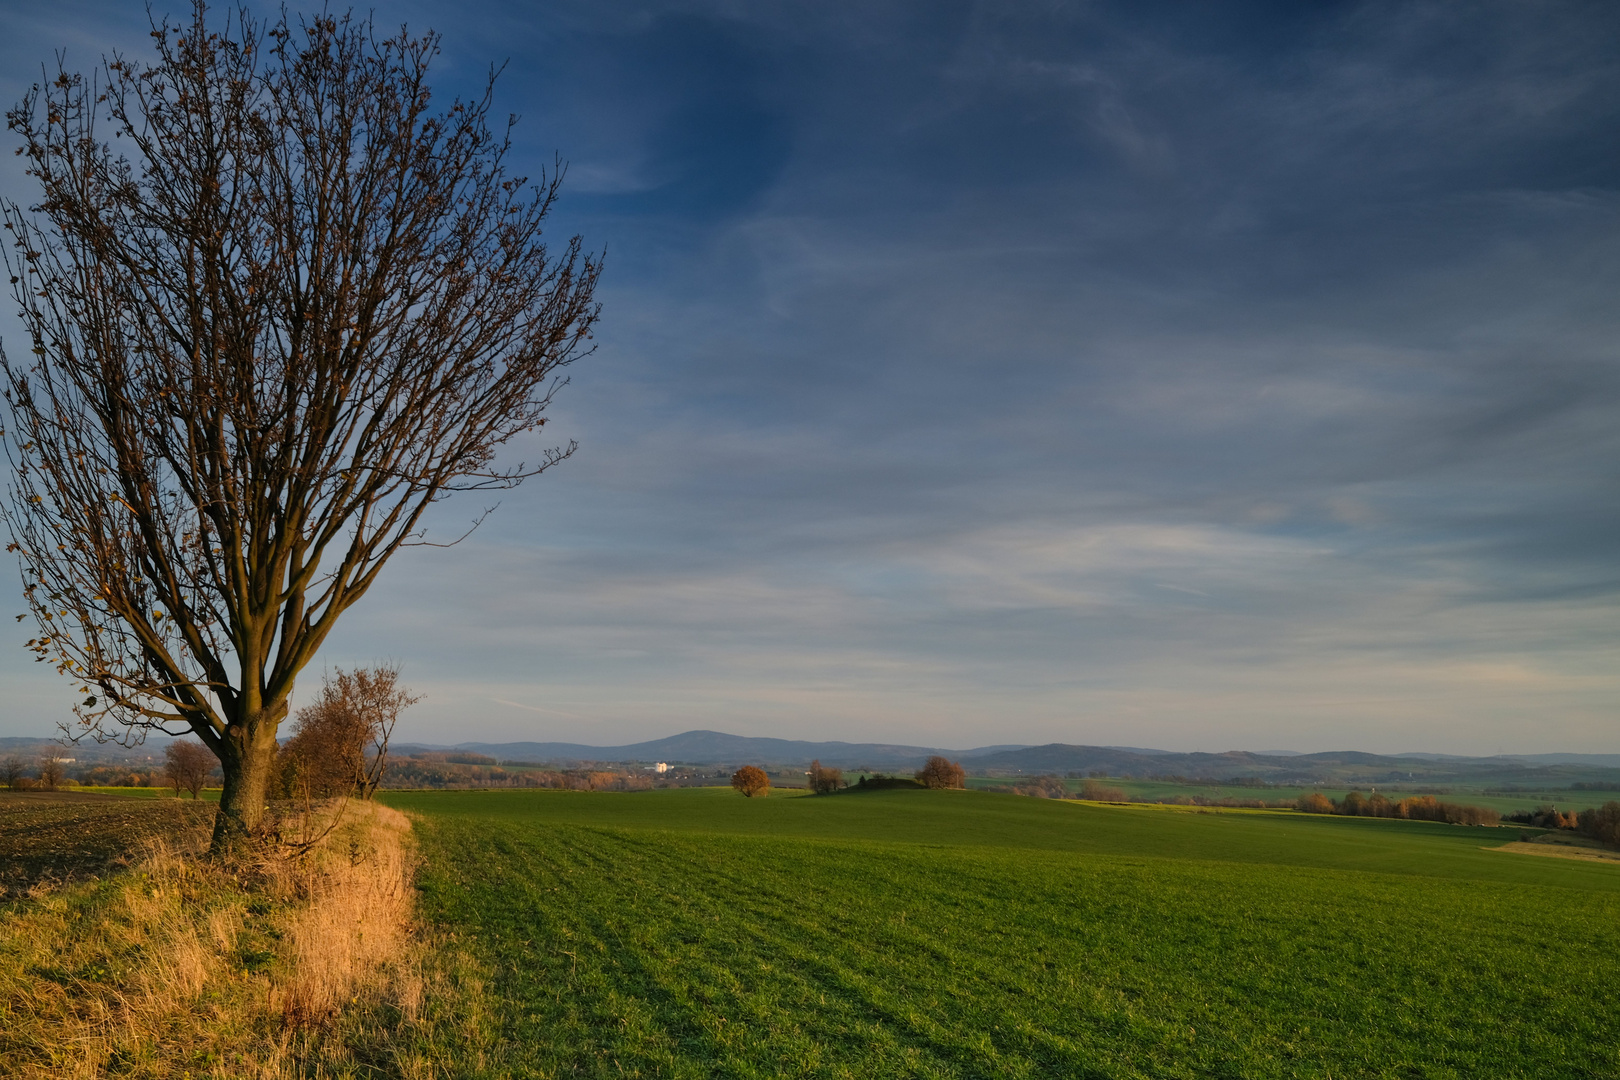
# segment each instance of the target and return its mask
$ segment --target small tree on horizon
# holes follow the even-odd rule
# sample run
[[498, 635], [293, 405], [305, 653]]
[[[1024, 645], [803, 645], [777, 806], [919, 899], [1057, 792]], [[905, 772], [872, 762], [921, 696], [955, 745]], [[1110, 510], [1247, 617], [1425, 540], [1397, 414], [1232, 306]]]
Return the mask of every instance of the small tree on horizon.
[[1607, 844], [1620, 847], [1620, 801], [1610, 801], [1598, 808], [1592, 808], [1580, 811], [1577, 820], [1580, 833]]
[[959, 763], [951, 761], [940, 755], [933, 755], [928, 758], [924, 766], [915, 773], [915, 779], [926, 787], [933, 789], [959, 789], [965, 787], [965, 771]]
[[835, 792], [845, 786], [841, 769], [821, 766], [819, 759], [812, 761], [807, 777], [809, 790], [815, 794], [827, 794]]
[[767, 797], [770, 786], [769, 777], [763, 769], [751, 765], [741, 767], [731, 776], [731, 786], [749, 798]]
[[14, 791], [23, 790], [28, 779], [26, 775], [26, 764], [20, 756], [13, 754], [7, 756], [0, 764], [0, 776], [7, 788]]
[[1312, 792], [1298, 799], [1296, 805], [1299, 811], [1307, 813], [1330, 814], [1334, 812], [1334, 806], [1331, 800], [1319, 792]]
[[182, 789], [190, 792], [194, 800], [198, 799], [216, 760], [203, 744], [194, 740], [184, 739], [172, 742], [165, 749], [164, 775], [178, 795]]
[[47, 791], [55, 791], [62, 783], [65, 773], [65, 765], [61, 758], [54, 753], [47, 753], [41, 757], [39, 767], [39, 786]]
[[1091, 778], [1083, 781], [1079, 796], [1081, 800], [1112, 802], [1128, 802], [1128, 795], [1122, 789], [1106, 786]]

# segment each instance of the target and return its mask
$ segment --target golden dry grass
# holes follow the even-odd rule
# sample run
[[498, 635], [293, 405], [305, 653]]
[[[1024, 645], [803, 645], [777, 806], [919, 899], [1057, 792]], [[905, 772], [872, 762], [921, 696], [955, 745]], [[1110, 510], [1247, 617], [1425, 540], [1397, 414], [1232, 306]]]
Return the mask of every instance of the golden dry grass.
[[1588, 838], [1564, 833], [1549, 833], [1528, 841], [1517, 841], [1487, 849], [1503, 852], [1616, 864], [1620, 864], [1620, 852]]
[[55, 888], [40, 885], [26, 898], [0, 906], [0, 1074], [23, 1077], [284, 1077], [433, 1074], [407, 1050], [426, 995], [412, 928], [412, 861], [408, 818], [383, 806], [351, 803], [327, 841], [304, 857], [228, 867], [198, 858], [207, 836], [195, 827], [149, 844], [130, 870], [102, 881]]

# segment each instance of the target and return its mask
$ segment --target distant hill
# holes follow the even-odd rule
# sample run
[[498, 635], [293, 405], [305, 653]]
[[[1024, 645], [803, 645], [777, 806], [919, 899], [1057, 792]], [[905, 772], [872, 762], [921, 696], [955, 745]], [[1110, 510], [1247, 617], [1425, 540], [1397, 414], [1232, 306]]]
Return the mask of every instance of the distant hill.
[[150, 743], [127, 748], [116, 743], [97, 744], [89, 738], [77, 743], [65, 742], [57, 737], [0, 737], [0, 756], [16, 755], [27, 760], [49, 753], [81, 763], [144, 763], [160, 755], [167, 740], [153, 739]]
[[833, 767], [899, 772], [917, 768], [930, 754], [945, 754], [976, 774], [1007, 776], [1098, 772], [1113, 776], [1179, 776], [1193, 779], [1222, 780], [1245, 777], [1271, 782], [1337, 783], [1452, 782], [1563, 785], [1578, 781], [1613, 781], [1620, 790], [1620, 755], [1555, 754], [1507, 757], [1469, 757], [1429, 754], [1378, 755], [1354, 750], [1307, 754], [1283, 752], [1184, 753], [1144, 748], [1061, 744], [986, 746], [962, 750], [894, 744], [809, 741], [746, 737], [701, 729], [647, 742], [604, 747], [570, 743], [534, 742], [500, 743], [470, 742], [449, 746], [400, 746], [399, 753], [426, 750], [479, 753], [506, 762], [544, 762], [565, 766], [596, 762], [653, 762], [718, 767], [748, 763], [799, 768], [814, 759]]
[[1590, 765], [1612, 767], [1620, 767], [1620, 754], [1591, 754], [1554, 753], [1534, 755], [1505, 755], [1504, 760], [1514, 760], [1545, 764]]
[[[1008, 777], [1092, 772], [1121, 777], [1180, 777], [1203, 780], [1252, 778], [1271, 783], [1286, 782], [1355, 784], [1420, 783], [1437, 786], [1463, 782], [1523, 787], [1563, 787], [1576, 782], [1611, 784], [1620, 791], [1620, 754], [1550, 754], [1473, 757], [1427, 753], [1381, 755], [1355, 751], [1310, 753], [1230, 751], [1221, 753], [1186, 753], [1138, 747], [1052, 743], [1038, 746], [1008, 744], [956, 749], [897, 744], [755, 738], [708, 730], [694, 730], [655, 740], [616, 746], [597, 746], [560, 742], [465, 742], [454, 745], [400, 744], [393, 749], [402, 756], [421, 751], [476, 753], [504, 762], [545, 763], [565, 767], [595, 763], [668, 763], [705, 767], [733, 767], [749, 763], [788, 768], [806, 767], [812, 759], [847, 770], [910, 772], [936, 752], [961, 762], [972, 774]], [[68, 748], [50, 738], [0, 737], [0, 753], [31, 757], [52, 750], [83, 762], [150, 762], [160, 757], [165, 740], [129, 749], [86, 742]]]
[[1503, 762], [1524, 762], [1539, 765], [1578, 765], [1602, 767], [1620, 767], [1620, 754], [1551, 753], [1528, 755], [1496, 755], [1486, 758], [1478, 758], [1456, 755], [1433, 753], [1413, 752], [1395, 755], [1399, 757], [1435, 761], [1460, 762], [1494, 761]]
[[1470, 757], [1431, 755], [1381, 755], [1352, 751], [1281, 755], [1236, 751], [1221, 753], [1142, 753], [1102, 747], [1050, 744], [1043, 746], [1019, 748], [963, 759], [964, 766], [982, 773], [1036, 774], [1098, 771], [1114, 776], [1174, 776], [1203, 779], [1255, 778], [1270, 782], [1288, 781], [1373, 783], [1422, 782], [1439, 784], [1464, 781], [1509, 784], [1563, 784], [1576, 781], [1620, 781], [1620, 755], [1544, 755], [1537, 757]]
[[[960, 759], [1014, 749], [1015, 745], [987, 746], [964, 751], [894, 744], [804, 741], [740, 736], [705, 730], [695, 730], [656, 740], [626, 745], [601, 747], [569, 743], [537, 742], [495, 743], [468, 742], [449, 747], [418, 747], [423, 749], [480, 753], [505, 761], [554, 762], [560, 764], [591, 762], [668, 762], [674, 764], [723, 766], [750, 763], [804, 765], [816, 758], [828, 766], [878, 770], [918, 768], [931, 754], [941, 753]], [[417, 747], [400, 746], [399, 751], [407, 754]]]

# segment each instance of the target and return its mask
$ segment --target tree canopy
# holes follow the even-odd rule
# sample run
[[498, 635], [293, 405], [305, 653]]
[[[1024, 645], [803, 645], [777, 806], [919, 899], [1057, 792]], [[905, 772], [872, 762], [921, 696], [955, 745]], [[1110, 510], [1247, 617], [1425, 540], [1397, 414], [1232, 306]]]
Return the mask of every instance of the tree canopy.
[[185, 23], [154, 25], [151, 64], [114, 54], [90, 77], [59, 71], [7, 114], [42, 198], [33, 206], [2, 202], [10, 283], [30, 340], [27, 358], [2, 355], [12, 487], [5, 515], [38, 634], [28, 645], [79, 686], [77, 734], [138, 740], [149, 730], [194, 734], [220, 759], [225, 779], [215, 846], [257, 825], [276, 737], [299, 674], [401, 546], [425, 543], [424, 513], [449, 493], [510, 488], [570, 455], [573, 443], [539, 451], [537, 461], [497, 463], [498, 450], [542, 425], [562, 368], [589, 349], [600, 263], [575, 236], [553, 252], [542, 234], [564, 173], [559, 164], [533, 183], [508, 171], [509, 129], [491, 127], [493, 73], [481, 97], [434, 108], [426, 76], [439, 42], [435, 34], [379, 36], [368, 18], [331, 14], [259, 24], [241, 10], [214, 27], [200, 2]]

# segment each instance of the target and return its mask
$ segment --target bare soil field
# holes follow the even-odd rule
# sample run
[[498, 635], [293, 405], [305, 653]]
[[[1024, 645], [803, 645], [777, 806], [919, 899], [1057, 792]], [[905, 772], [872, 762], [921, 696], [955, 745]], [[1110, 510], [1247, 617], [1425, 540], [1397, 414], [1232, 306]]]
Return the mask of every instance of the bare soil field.
[[25, 892], [41, 883], [60, 884], [102, 875], [127, 863], [142, 850], [145, 839], [162, 836], [184, 848], [190, 840], [203, 841], [216, 809], [213, 804], [174, 799], [136, 800], [100, 794], [63, 791], [55, 792], [0, 792], [0, 897]]

